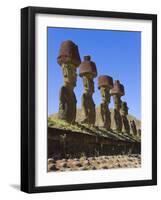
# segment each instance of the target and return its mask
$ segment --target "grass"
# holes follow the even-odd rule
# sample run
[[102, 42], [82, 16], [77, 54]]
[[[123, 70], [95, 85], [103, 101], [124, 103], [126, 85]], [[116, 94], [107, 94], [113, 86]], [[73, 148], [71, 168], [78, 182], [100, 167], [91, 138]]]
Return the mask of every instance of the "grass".
[[77, 123], [71, 124], [63, 120], [59, 119], [56, 117], [48, 117], [48, 127], [61, 129], [65, 130], [69, 130], [73, 132], [84, 133], [92, 135], [102, 136], [112, 138], [126, 140], [124, 139], [131, 140], [140, 141], [140, 138], [137, 136], [131, 135], [124, 133], [118, 133], [114, 131], [113, 130], [109, 131], [103, 128], [95, 126], [89, 126], [88, 124], [84, 124], [76, 122]]

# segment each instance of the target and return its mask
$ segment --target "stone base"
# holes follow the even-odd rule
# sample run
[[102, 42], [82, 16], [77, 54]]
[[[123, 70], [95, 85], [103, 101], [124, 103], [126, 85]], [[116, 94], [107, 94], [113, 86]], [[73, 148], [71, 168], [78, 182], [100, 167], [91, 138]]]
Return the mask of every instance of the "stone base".
[[136, 141], [128, 141], [127, 139], [123, 140], [124, 139], [117, 140], [108, 137], [89, 134], [78, 132], [68, 131], [70, 130], [66, 131], [60, 129], [52, 128], [48, 128], [48, 158], [55, 157], [53, 158], [58, 159], [72, 157], [81, 157], [82, 155], [89, 156], [110, 155], [136, 154], [140, 154], [141, 150], [141, 143]]

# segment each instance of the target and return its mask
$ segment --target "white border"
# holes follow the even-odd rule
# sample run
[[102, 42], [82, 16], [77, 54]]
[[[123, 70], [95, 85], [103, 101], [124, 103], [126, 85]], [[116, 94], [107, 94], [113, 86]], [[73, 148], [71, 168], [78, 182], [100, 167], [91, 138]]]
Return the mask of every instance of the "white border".
[[[36, 109], [36, 140], [35, 159], [36, 178], [35, 182], [36, 186], [64, 185], [69, 184], [93, 183], [106, 182], [141, 180], [146, 180], [152, 178], [152, 128], [152, 71], [152, 24], [151, 20], [137, 20], [123, 19], [109, 18], [69, 16], [41, 14], [36, 14], [36, 63], [36, 103], [35, 101]], [[64, 27], [83, 28], [115, 30], [141, 31], [141, 96], [141, 112], [142, 134], [142, 146], [141, 150], [142, 156], [142, 161], [141, 168], [131, 169], [122, 169], [100, 170], [91, 171], [71, 172], [54, 172], [48, 173], [46, 168], [47, 164], [47, 95], [47, 26], [56, 27]]]

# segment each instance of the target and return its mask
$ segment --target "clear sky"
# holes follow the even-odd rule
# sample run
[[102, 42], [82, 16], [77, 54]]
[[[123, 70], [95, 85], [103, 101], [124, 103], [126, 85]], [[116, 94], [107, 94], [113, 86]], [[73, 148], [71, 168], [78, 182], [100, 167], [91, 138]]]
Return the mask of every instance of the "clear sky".
[[[60, 88], [63, 84], [63, 76], [61, 68], [57, 63], [57, 58], [59, 51], [60, 46], [63, 41], [67, 40], [71, 40], [78, 45], [81, 60], [83, 60], [84, 55], [91, 55], [91, 60], [95, 62], [97, 67], [98, 75], [108, 75], [114, 78], [112, 80], [119, 80], [124, 85], [125, 91], [125, 96], [122, 97], [122, 100], [127, 102], [129, 109], [129, 113], [133, 115], [139, 119], [141, 119], [141, 63], [141, 32], [114, 31], [110, 30], [82, 29], [64, 28], [60, 28], [48, 27], [47, 33], [48, 37], [47, 45], [48, 51], [48, 115], [58, 112], [59, 98], [59, 92]], [[77, 107], [81, 107], [81, 96], [83, 92], [83, 85], [82, 80], [78, 74], [77, 79], [77, 85], [74, 90], [76, 95], [77, 101]], [[98, 90], [97, 77], [94, 79], [95, 85], [95, 92], [93, 96], [94, 101], [97, 107], [101, 101], [100, 91]], [[113, 107], [113, 99], [111, 98], [110, 108]]]

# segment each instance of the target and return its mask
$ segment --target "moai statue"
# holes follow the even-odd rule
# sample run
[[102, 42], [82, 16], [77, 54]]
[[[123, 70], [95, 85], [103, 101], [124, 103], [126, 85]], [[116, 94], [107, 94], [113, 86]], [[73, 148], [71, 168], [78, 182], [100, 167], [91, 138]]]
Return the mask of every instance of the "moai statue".
[[84, 91], [83, 95], [82, 96], [82, 109], [84, 114], [84, 118], [82, 122], [82, 123], [86, 123], [93, 126], [95, 123], [96, 114], [95, 111], [95, 104], [93, 100], [92, 96], [94, 92], [94, 83], [93, 79], [97, 76], [97, 71], [95, 63], [91, 61], [91, 60], [90, 56], [84, 56], [84, 61], [81, 63], [80, 68], [80, 72], [79, 74], [82, 79], [83, 79]]
[[131, 122], [130, 120], [131, 130], [132, 130], [132, 134], [136, 136], [137, 134], [137, 130], [136, 125], [134, 120], [132, 120]]
[[107, 129], [108, 130], [110, 129], [111, 125], [111, 113], [108, 106], [109, 106], [111, 94], [110, 96], [110, 89], [113, 88], [113, 81], [112, 77], [104, 75], [98, 77], [98, 89], [100, 89], [102, 100], [101, 104], [100, 105], [100, 110], [101, 118], [103, 123], [103, 127]]
[[137, 131], [137, 134], [140, 138], [141, 136], [141, 131], [140, 127]]
[[78, 48], [76, 44], [69, 40], [66, 41], [61, 44], [61, 45], [58, 58], [57, 59], [58, 64], [62, 67], [63, 74], [64, 80], [64, 85], [61, 87], [59, 97], [59, 110], [58, 115], [59, 119], [61, 119], [66, 121], [69, 123], [74, 123], [76, 118], [76, 97], [74, 92], [74, 88], [76, 85], [77, 76], [76, 69], [80, 64], [81, 62]]
[[121, 96], [125, 95], [124, 94], [124, 86], [121, 84], [120, 84], [119, 80], [116, 80], [114, 83], [114, 87], [110, 90], [110, 94], [113, 96], [114, 102], [114, 129], [118, 132], [122, 132], [122, 120], [120, 112], [121, 106]]
[[127, 104], [126, 102], [122, 102], [121, 104], [121, 108], [122, 122], [123, 127], [122, 128], [122, 132], [124, 132], [129, 134], [130, 132], [130, 127], [128, 119], [127, 120], [128, 111], [129, 107], [128, 109]]

